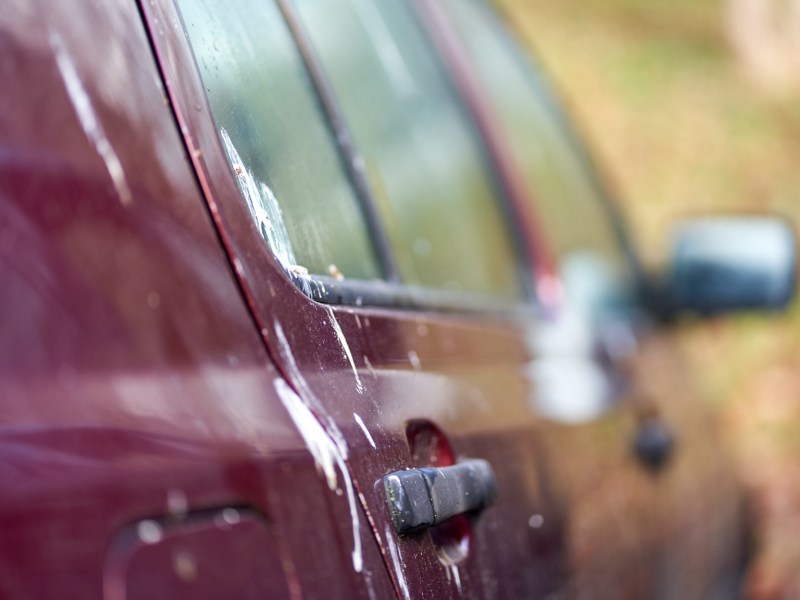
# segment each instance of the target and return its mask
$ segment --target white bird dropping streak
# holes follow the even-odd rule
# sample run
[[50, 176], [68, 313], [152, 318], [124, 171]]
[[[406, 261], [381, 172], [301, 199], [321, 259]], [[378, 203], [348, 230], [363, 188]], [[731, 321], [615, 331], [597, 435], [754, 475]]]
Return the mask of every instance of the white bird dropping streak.
[[353, 413], [354, 418], [356, 422], [359, 426], [373, 449], [377, 449], [376, 444], [372, 436], [368, 430], [364, 422], [361, 417], [357, 413]]
[[410, 594], [403, 567], [399, 554], [398, 549], [395, 544], [392, 532], [387, 525], [384, 530], [385, 535], [390, 554], [391, 559], [395, 573], [403, 595], [404, 600], [410, 600]]
[[327, 307], [327, 309], [330, 319], [331, 324], [342, 348], [343, 352], [349, 363], [355, 377], [356, 389], [359, 394], [363, 394], [364, 390], [364, 387], [359, 375], [348, 343], [344, 335], [340, 325], [336, 319], [333, 311], [331, 307]]
[[352, 556], [354, 570], [360, 573], [363, 569], [363, 560], [360, 533], [360, 521], [357, 502], [352, 481], [344, 461], [345, 457], [336, 444], [300, 397], [290, 388], [283, 379], [275, 379], [274, 388], [304, 440], [318, 467], [325, 475], [329, 488], [333, 491], [338, 490], [338, 480], [335, 469], [337, 466], [342, 475], [348, 500], [354, 541]]

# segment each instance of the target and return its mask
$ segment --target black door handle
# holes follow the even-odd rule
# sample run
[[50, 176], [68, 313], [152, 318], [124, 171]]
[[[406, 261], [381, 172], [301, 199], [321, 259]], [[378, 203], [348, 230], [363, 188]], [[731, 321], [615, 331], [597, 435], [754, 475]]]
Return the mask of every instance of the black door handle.
[[476, 459], [464, 461], [454, 466], [438, 468], [418, 468], [395, 472], [385, 476], [383, 482], [391, 518], [397, 533], [401, 535], [426, 529], [462, 513], [479, 511], [492, 503], [496, 495], [496, 483], [492, 469], [488, 461]]
[[657, 418], [650, 417], [642, 420], [639, 424], [634, 441], [634, 449], [637, 457], [642, 464], [654, 473], [658, 473], [670, 462], [675, 448], [675, 437], [667, 426]]

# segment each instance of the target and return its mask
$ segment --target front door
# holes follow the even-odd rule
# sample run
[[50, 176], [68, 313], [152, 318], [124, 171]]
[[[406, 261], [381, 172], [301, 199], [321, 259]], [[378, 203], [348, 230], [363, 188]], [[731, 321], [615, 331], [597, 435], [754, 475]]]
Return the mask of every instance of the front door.
[[[531, 315], [524, 268], [500, 208], [497, 188], [477, 136], [417, 18], [407, 3], [348, 0], [285, 3], [239, 0], [222, 8], [210, 2], [162, 2], [153, 14], [163, 23], [183, 23], [186, 36], [178, 28], [163, 35], [162, 61], [183, 130], [232, 263], [271, 353], [290, 385], [278, 390], [332, 491], [350, 500], [352, 536], [341, 541], [351, 555], [352, 568], [367, 577], [360, 553], [368, 535], [375, 535], [400, 597], [543, 597], [561, 585], [563, 520], [550, 488], [529, 376]], [[385, 477], [412, 468], [440, 468], [458, 481], [455, 497], [442, 492], [436, 510], [457, 514], [447, 522], [399, 535], [397, 514], [390, 511]], [[446, 469], [456, 464], [491, 469], [493, 477], [480, 476], [477, 488], [469, 488], [464, 471]], [[486, 499], [475, 504], [470, 489], [486, 492]], [[187, 68], [193, 53], [199, 73]]]

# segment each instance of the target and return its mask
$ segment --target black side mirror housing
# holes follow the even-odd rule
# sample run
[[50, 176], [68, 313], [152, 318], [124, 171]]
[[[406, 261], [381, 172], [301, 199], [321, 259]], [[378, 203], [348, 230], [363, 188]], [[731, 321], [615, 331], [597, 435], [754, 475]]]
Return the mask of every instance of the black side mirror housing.
[[685, 221], [675, 230], [670, 261], [655, 299], [666, 317], [672, 317], [684, 313], [693, 313], [701, 316], [750, 310], [755, 311], [779, 311], [785, 309], [794, 297], [796, 281], [797, 251], [795, 234], [788, 221], [775, 217], [729, 216], [693, 219]]

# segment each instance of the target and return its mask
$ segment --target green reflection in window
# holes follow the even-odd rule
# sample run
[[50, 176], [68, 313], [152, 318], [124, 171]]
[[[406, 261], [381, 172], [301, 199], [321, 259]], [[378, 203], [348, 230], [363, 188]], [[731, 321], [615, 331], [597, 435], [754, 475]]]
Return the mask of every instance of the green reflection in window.
[[517, 260], [498, 205], [494, 183], [485, 164], [479, 142], [428, 41], [407, 2], [396, 0], [298, 0], [294, 1], [328, 75], [366, 165], [367, 174], [394, 251], [402, 278], [406, 283], [517, 298], [522, 295]]
[[604, 281], [588, 287], [616, 288], [603, 293], [614, 296], [625, 291], [633, 279], [628, 259], [614, 225], [605, 199], [582, 149], [566, 126], [565, 120], [541, 76], [531, 66], [483, 0], [444, 0], [443, 4], [457, 30], [492, 105], [512, 154], [522, 171], [544, 228], [544, 233], [556, 252], [561, 273], [572, 297], [584, 296], [588, 279]]
[[380, 270], [357, 199], [348, 179], [300, 55], [277, 7], [271, 0], [178, 0], [182, 15], [220, 135], [243, 196], [260, 231], [284, 266], [296, 270], [297, 264], [314, 274], [326, 274], [333, 264], [347, 277], [366, 279], [381, 277]]

